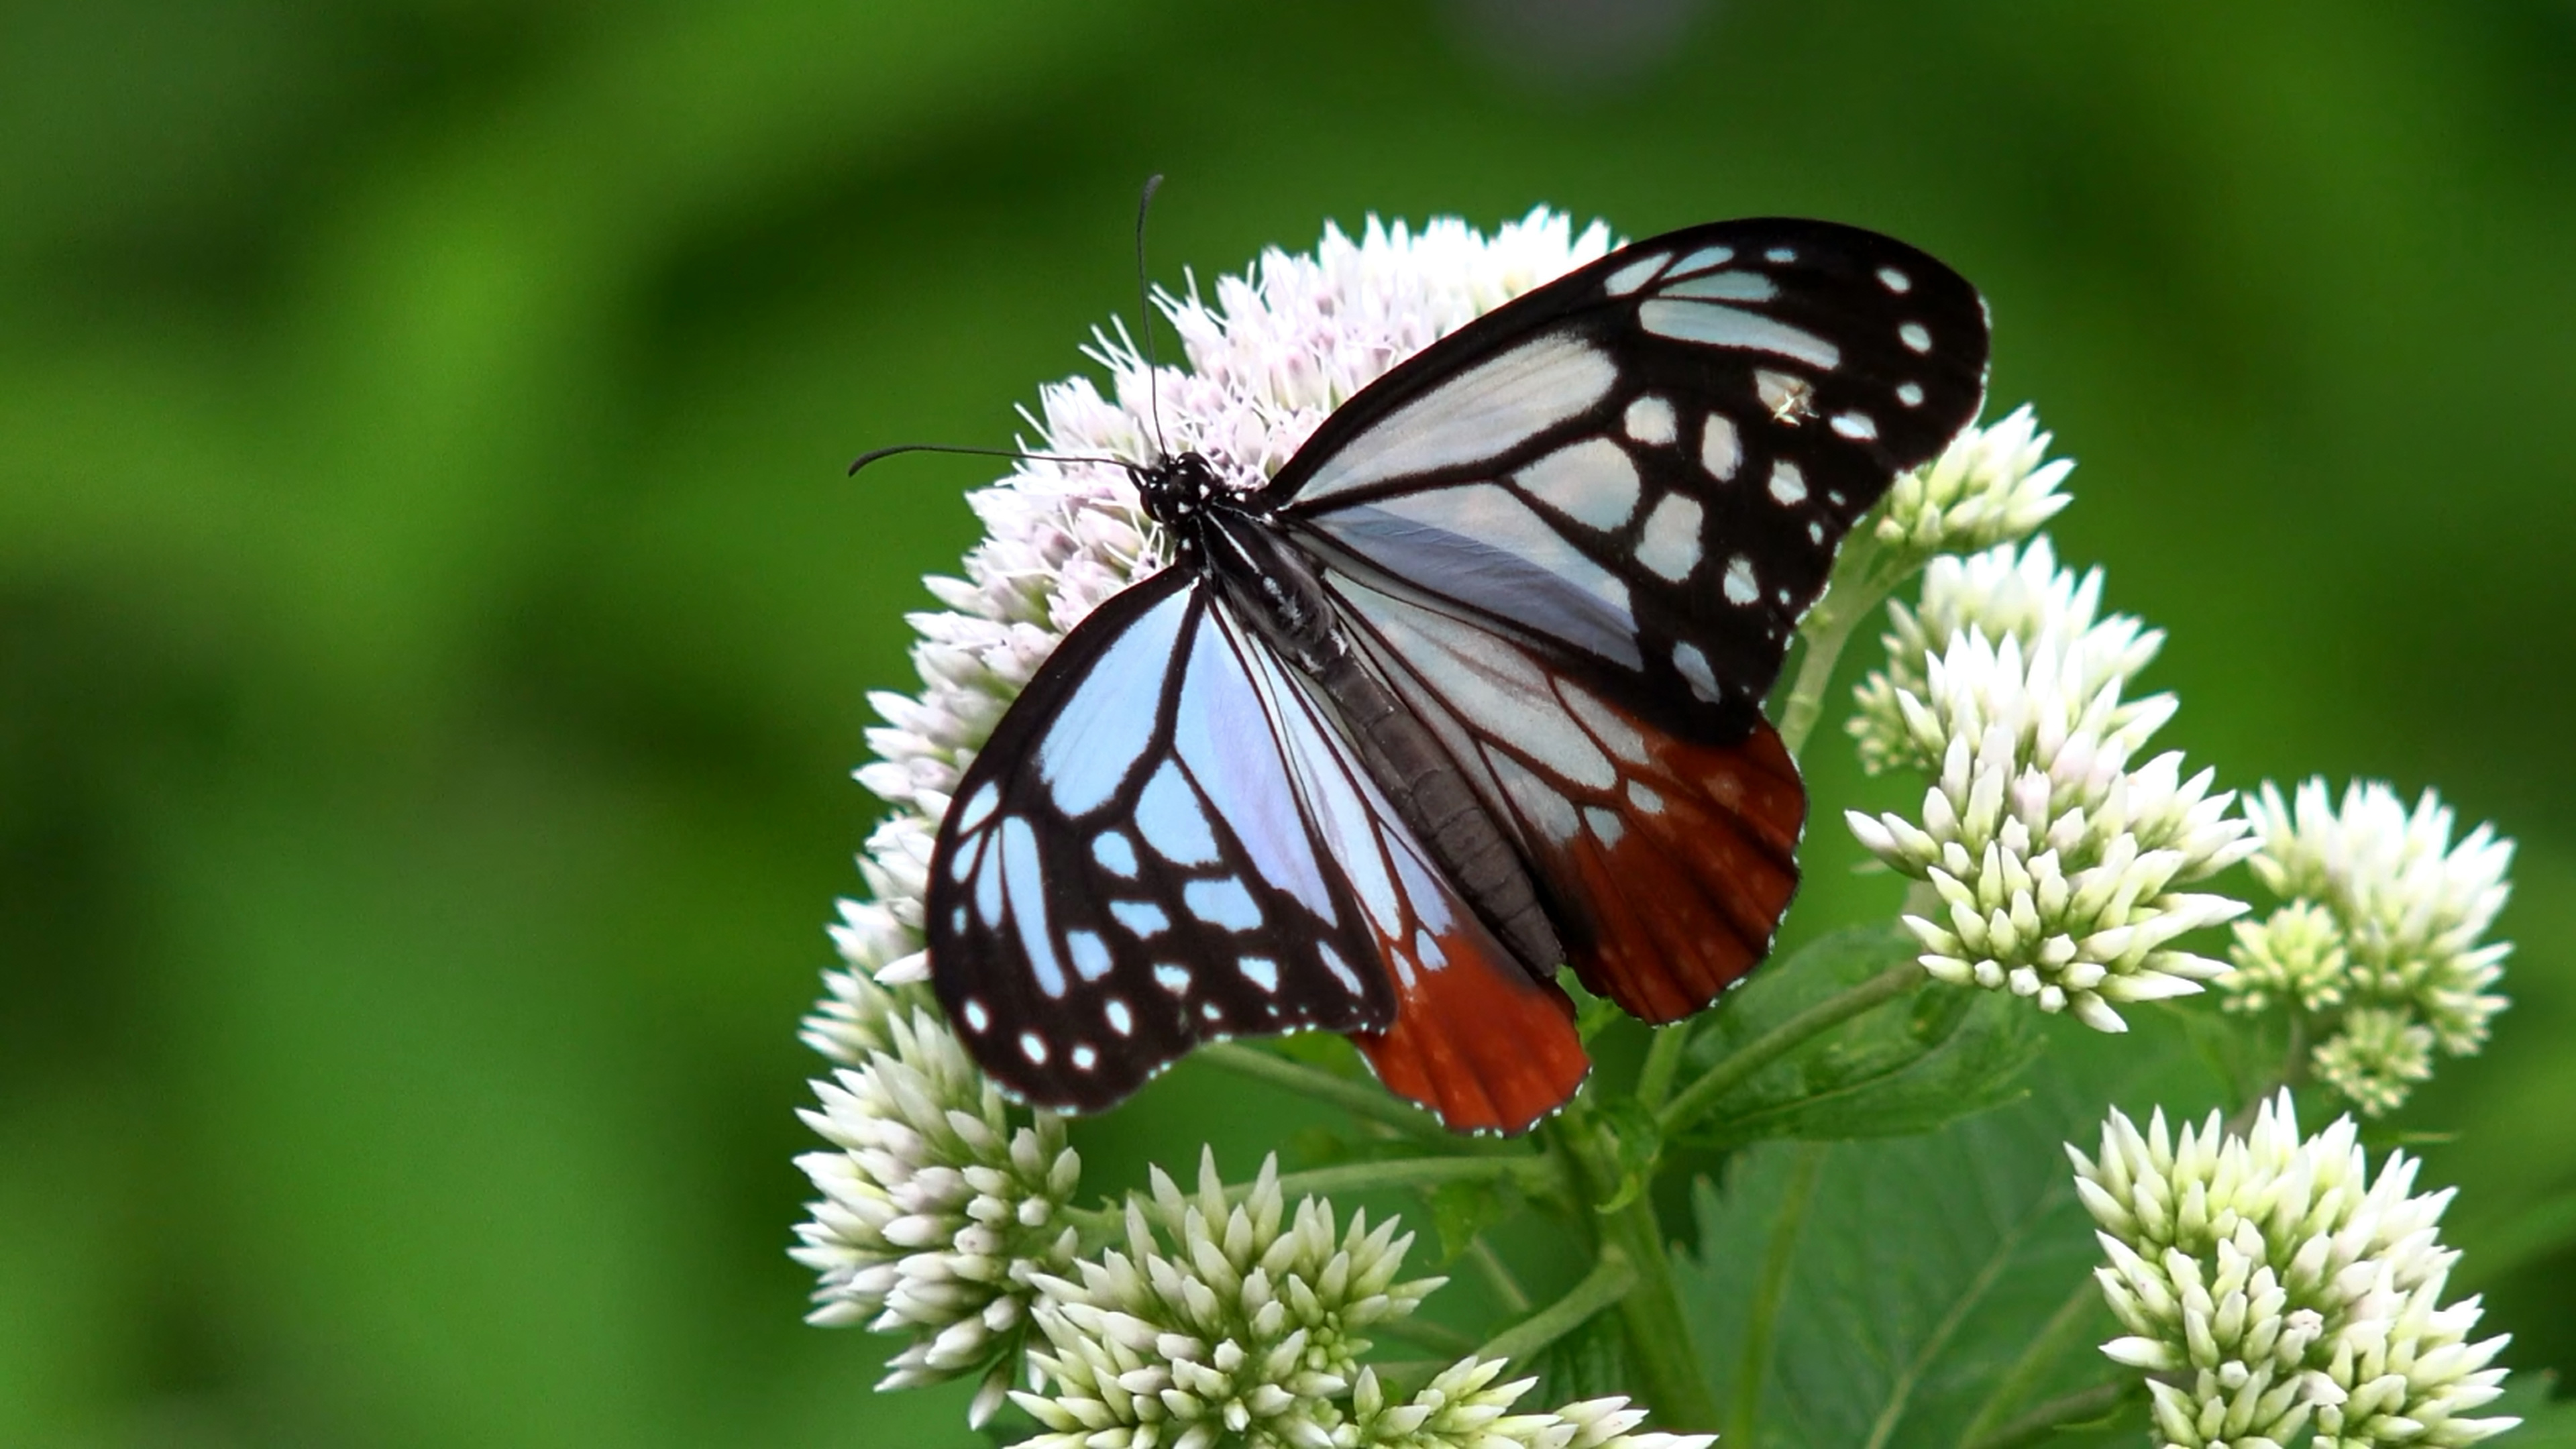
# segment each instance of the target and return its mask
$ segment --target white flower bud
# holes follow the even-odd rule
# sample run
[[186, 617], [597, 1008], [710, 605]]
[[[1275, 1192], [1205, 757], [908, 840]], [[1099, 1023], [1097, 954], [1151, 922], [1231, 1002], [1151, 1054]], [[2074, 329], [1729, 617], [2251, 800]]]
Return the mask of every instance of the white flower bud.
[[2467, 1415], [2498, 1397], [2505, 1370], [2488, 1366], [2507, 1340], [2467, 1341], [2479, 1315], [2477, 1299], [2439, 1305], [2453, 1255], [2433, 1235], [2449, 1192], [2411, 1197], [2414, 1161], [2393, 1152], [2373, 1180], [2350, 1117], [2303, 1141], [2287, 1092], [2262, 1107], [2248, 1135], [2227, 1135], [2217, 1115], [2175, 1137], [2158, 1110], [2144, 1133], [2114, 1108], [2093, 1156], [2071, 1148], [2080, 1199], [2096, 1221], [2110, 1267], [2098, 1271], [2107, 1302], [2127, 1333], [2103, 1345], [2105, 1356], [2149, 1374], [2154, 1432], [2168, 1449], [2297, 1444], [2312, 1425], [2332, 1449], [2427, 1443], [2465, 1446], [2520, 1421]]

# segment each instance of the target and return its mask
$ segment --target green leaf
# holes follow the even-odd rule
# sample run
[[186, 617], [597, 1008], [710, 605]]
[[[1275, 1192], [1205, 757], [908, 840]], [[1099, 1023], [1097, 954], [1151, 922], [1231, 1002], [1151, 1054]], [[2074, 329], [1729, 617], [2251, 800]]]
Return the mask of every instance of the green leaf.
[[1535, 1368], [1540, 1380], [1536, 1392], [1524, 1402], [1549, 1407], [1605, 1396], [1635, 1394], [1637, 1381], [1632, 1368], [1623, 1325], [1615, 1313], [1603, 1313], [1556, 1341], [1527, 1365], [1515, 1365], [1516, 1372]]
[[[1934, 986], [1849, 1021], [1764, 1068], [1729, 1093], [1685, 1136], [1693, 1145], [1727, 1147], [1769, 1139], [1844, 1140], [1924, 1133], [2016, 1098], [2019, 1078], [2041, 1048], [2028, 1004], [1996, 993]], [[1920, 947], [1900, 926], [1876, 925], [1831, 933], [1748, 982], [1692, 1041], [1687, 1059], [1694, 1073], [1705, 1071], [1791, 1017], [1918, 954]]]
[[[2089, 1280], [2099, 1257], [2088, 1219], [2073, 1196], [2062, 1143], [2094, 1141], [2107, 1104], [2193, 1115], [2219, 1104], [2223, 1085], [2167, 1013], [2135, 1012], [2130, 1035], [2109, 1038], [2062, 1020], [2038, 1028], [2047, 1045], [2023, 1100], [1920, 1137], [1836, 1143], [1827, 1149], [1797, 1231], [1779, 1231], [1797, 1157], [1819, 1149], [1767, 1143], [1737, 1155], [1721, 1192], [1703, 1180], [1698, 1194], [1699, 1250], [1676, 1265], [1712, 1390], [1730, 1404], [1757, 1372], [1759, 1414], [1739, 1449], [1768, 1445], [1837, 1449], [1959, 1445], [1973, 1424], [1987, 1430], [2054, 1398], [2118, 1378], [2095, 1347], [2116, 1333]], [[1748, 1319], [1774, 1243], [1786, 1243], [1786, 1282], [1766, 1364], [1744, 1365]]]
[[1615, 1149], [1614, 1164], [1619, 1174], [1617, 1187], [1607, 1200], [1593, 1204], [1595, 1212], [1606, 1215], [1621, 1210], [1649, 1188], [1665, 1142], [1655, 1113], [1633, 1097], [1613, 1096], [1592, 1105], [1593, 1118], [1606, 1126]]
[[1483, 1232], [1512, 1214], [1522, 1199], [1510, 1178], [1481, 1181], [1459, 1181], [1446, 1183], [1426, 1194], [1440, 1246], [1440, 1262], [1443, 1266], [1455, 1262]]

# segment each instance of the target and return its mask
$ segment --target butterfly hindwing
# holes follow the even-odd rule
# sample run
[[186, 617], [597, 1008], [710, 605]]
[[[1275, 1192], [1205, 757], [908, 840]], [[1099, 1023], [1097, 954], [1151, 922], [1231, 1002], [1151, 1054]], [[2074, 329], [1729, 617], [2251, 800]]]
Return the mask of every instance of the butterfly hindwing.
[[1738, 221], [1693, 228], [1626, 248], [1487, 315], [1406, 361], [1343, 406], [1259, 497], [1323, 561], [1403, 579], [1495, 628], [1519, 634], [1640, 713], [1695, 739], [1731, 739], [1752, 728], [1798, 619], [1821, 591], [1839, 540], [1903, 470], [1930, 459], [1980, 407], [1988, 348], [1983, 305], [1972, 287], [1932, 257], [1872, 232], [1810, 221]]
[[1438, 737], [1490, 814], [1510, 831], [1584, 986], [1649, 1022], [1673, 1021], [1700, 1010], [1764, 958], [1798, 881], [1795, 855], [1807, 804], [1794, 764], [1766, 722], [1732, 743], [1711, 743], [1678, 736], [1548, 663], [1529, 647], [1387, 580], [1372, 585], [1339, 575], [1329, 585], [1351, 633], [1380, 672]]
[[1113, 597], [1064, 639], [968, 770], [942, 828], [927, 903], [934, 988], [979, 1060], [996, 1079], [1035, 1103], [1080, 1110], [1110, 1105], [1201, 1041], [1304, 1029], [1354, 1032], [1395, 1089], [1437, 1108], [1452, 1126], [1519, 1130], [1570, 1095], [1586, 1065], [1563, 994], [1523, 972], [1428, 861], [1317, 701], [1187, 570], [1170, 570]]

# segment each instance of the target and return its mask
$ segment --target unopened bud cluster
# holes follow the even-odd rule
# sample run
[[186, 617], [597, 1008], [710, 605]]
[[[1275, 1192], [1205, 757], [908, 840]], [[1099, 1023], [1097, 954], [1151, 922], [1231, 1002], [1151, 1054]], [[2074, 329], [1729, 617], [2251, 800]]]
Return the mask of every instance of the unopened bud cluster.
[[2126, 699], [2127, 674], [2151, 658], [2161, 637], [2125, 616], [2099, 616], [2099, 571], [2079, 579], [2058, 567], [2044, 537], [2017, 554], [2009, 545], [1967, 560], [1936, 560], [1920, 609], [1897, 613], [1889, 668], [1864, 683], [1855, 731], [1873, 764], [1911, 764], [1934, 772], [1919, 816], [1846, 814], [1854, 833], [1880, 860], [1931, 889], [1906, 922], [1923, 945], [1922, 966], [1945, 982], [2008, 991], [2105, 1031], [2125, 1030], [2117, 1005], [2195, 992], [2227, 967], [2180, 947], [2177, 938], [2241, 914], [2244, 905], [2225, 896], [2186, 889], [2247, 855], [2253, 844], [2208, 770], [2186, 777], [2178, 751], [2132, 763], [2175, 708], [2170, 695]]
[[2202, 1128], [2172, 1134], [2159, 1110], [2144, 1132], [2115, 1108], [2106, 1122], [2096, 1156], [2069, 1147], [2079, 1191], [2110, 1263], [2095, 1274], [2126, 1334], [2102, 1346], [2105, 1355], [2146, 1373], [2157, 1443], [2169, 1449], [2351, 1449], [2469, 1445], [2515, 1425], [2515, 1418], [2472, 1416], [2499, 1396], [2505, 1370], [2490, 1366], [2506, 1338], [2469, 1341], [2481, 1311], [2477, 1299], [2441, 1302], [2456, 1255], [2435, 1234], [2452, 1193], [2413, 1194], [2416, 1162], [2393, 1152], [2373, 1179], [2349, 1116], [2303, 1141], [2288, 1093], [2263, 1105], [2249, 1134], [2229, 1135], [2214, 1112]]
[[2324, 781], [2311, 779], [2289, 801], [2271, 784], [2245, 806], [2258, 848], [2250, 863], [2266, 887], [2287, 902], [2264, 920], [2239, 924], [2230, 957], [2237, 969], [2220, 983], [2228, 1008], [2249, 1013], [2280, 1007], [2300, 1014], [2316, 1044], [2307, 1063], [2315, 1075], [2369, 1115], [2393, 1110], [2432, 1072], [2436, 1053], [2455, 1056], [2477, 1052], [2506, 999], [2493, 991], [2511, 944], [2483, 940], [2508, 896], [2512, 843], [2482, 824], [2453, 845], [2454, 814], [2428, 790], [2411, 811], [2385, 783], [2355, 782], [2336, 805]]

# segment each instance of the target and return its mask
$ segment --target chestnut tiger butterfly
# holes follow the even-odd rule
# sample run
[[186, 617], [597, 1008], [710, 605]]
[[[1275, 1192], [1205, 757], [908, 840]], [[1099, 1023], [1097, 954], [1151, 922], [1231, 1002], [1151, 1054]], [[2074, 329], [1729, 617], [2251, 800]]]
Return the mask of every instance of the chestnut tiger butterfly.
[[1764, 958], [1794, 889], [1807, 800], [1797, 768], [1761, 711], [1798, 620], [1823, 589], [1838, 543], [1902, 472], [1932, 458], [1980, 412], [1989, 350], [1986, 311], [1976, 289], [1931, 256], [1868, 230], [1810, 220], [1751, 219], [1700, 225], [1627, 246], [1481, 316], [1403, 362], [1346, 401], [1266, 484], [1237, 491], [1194, 451], [1124, 467], [1173, 546], [1171, 564], [1107, 600], [1060, 641], [960, 779], [931, 858], [925, 923], [933, 988], [977, 1062], [1026, 1101], [1077, 1112], [1111, 1106], [1200, 1042], [1311, 1029], [1349, 1033], [1385, 1084], [1460, 1130], [1523, 1131], [1573, 1096], [1590, 1066], [1558, 970], [1647, 1022], [1699, 1012]]

